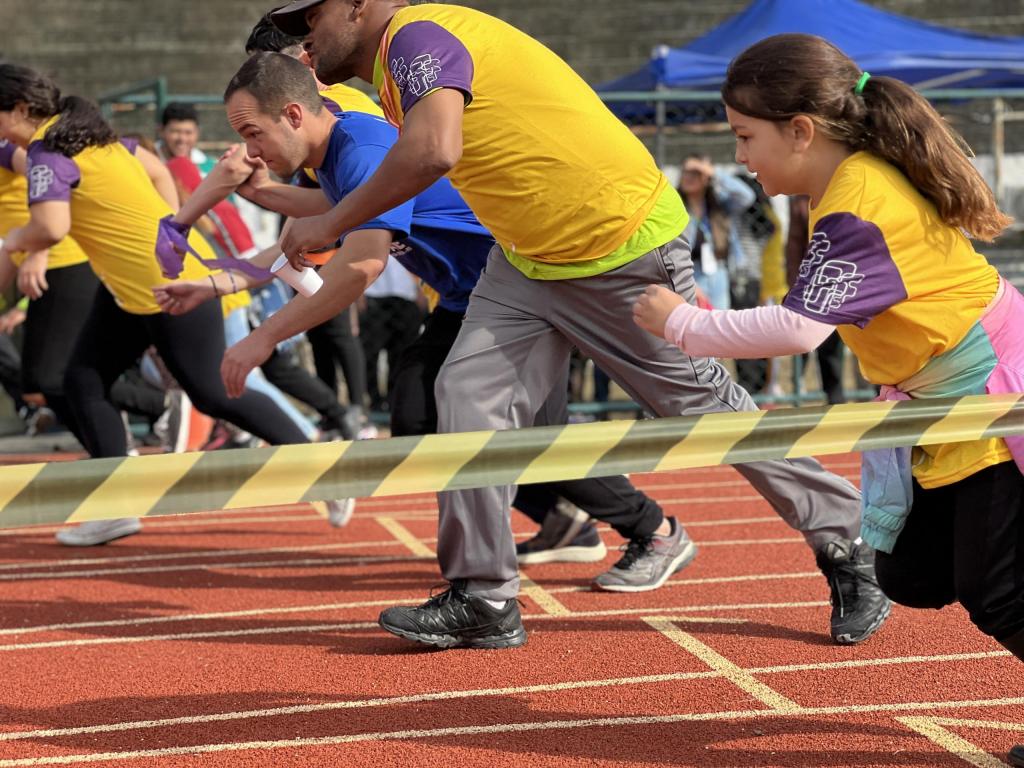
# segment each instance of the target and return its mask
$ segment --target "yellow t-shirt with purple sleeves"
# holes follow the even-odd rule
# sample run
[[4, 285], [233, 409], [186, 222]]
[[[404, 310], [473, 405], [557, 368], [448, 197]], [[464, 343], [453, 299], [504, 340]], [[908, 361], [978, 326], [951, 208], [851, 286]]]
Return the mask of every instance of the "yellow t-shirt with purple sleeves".
[[512, 264], [533, 279], [559, 279], [599, 274], [629, 262], [680, 235], [687, 221], [684, 205], [641, 142], [604, 105], [593, 90], [557, 55], [519, 30], [487, 14], [464, 7], [432, 3], [401, 8], [391, 20], [382, 38], [374, 76], [386, 117], [399, 128], [418, 100], [443, 87], [461, 91], [465, 99], [462, 159], [447, 175], [474, 213], [501, 245]]
[[[959, 229], [944, 223], [934, 205], [924, 198], [898, 169], [869, 153], [857, 152], [845, 160], [835, 172], [821, 201], [810, 212], [810, 243], [797, 280], [782, 304], [793, 311], [817, 321], [837, 325], [840, 336], [856, 355], [864, 375], [872, 384], [898, 386], [934, 359], [961, 343], [997, 294], [1000, 276]], [[914, 476], [923, 487], [937, 487], [958, 481], [983, 468], [1012, 458], [1002, 438], [915, 448]]]
[[[29, 222], [29, 213], [26, 201], [28, 185], [26, 177], [13, 169], [13, 157], [17, 147], [6, 140], [0, 140], [0, 241], [12, 230]], [[49, 249], [47, 265], [48, 269], [55, 269], [84, 263], [88, 260], [86, 255], [72, 238], [66, 237], [61, 241]], [[14, 253], [10, 258], [17, 267], [21, 265], [27, 257], [28, 253]]]
[[319, 92], [326, 107], [334, 114], [354, 111], [373, 115], [379, 117], [385, 117], [381, 107], [377, 104], [366, 94], [350, 86], [342, 84], [324, 85]]
[[[28, 205], [55, 200], [70, 202], [71, 211], [71, 235], [87, 256], [93, 270], [112, 295], [120, 308], [132, 314], [146, 315], [161, 312], [150, 289], [155, 286], [173, 282], [163, 277], [154, 254], [159, 220], [173, 211], [157, 192], [142, 165], [121, 142], [101, 146], [88, 147], [72, 158], [47, 150], [42, 142], [46, 132], [56, 121], [55, 117], [42, 124], [33, 136], [28, 149]], [[200, 279], [212, 273], [194, 258], [186, 258], [180, 279]], [[198, 233], [193, 232], [188, 241], [204, 259], [215, 259], [214, 252]]]

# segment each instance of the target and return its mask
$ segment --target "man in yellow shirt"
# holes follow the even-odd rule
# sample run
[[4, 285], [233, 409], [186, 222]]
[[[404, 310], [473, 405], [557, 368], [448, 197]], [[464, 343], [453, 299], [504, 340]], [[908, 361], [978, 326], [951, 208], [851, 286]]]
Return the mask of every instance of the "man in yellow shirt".
[[[495, 18], [467, 8], [433, 3], [413, 6], [399, 0], [299, 0], [271, 14], [276, 24], [291, 35], [306, 35], [305, 47], [320, 81], [337, 83], [355, 75], [377, 84], [386, 117], [403, 131], [373, 176], [324, 215], [297, 220], [281, 244], [294, 265], [306, 265], [304, 255], [417, 194], [445, 174], [498, 243], [473, 294], [461, 332], [437, 381], [440, 433], [529, 427], [565, 369], [572, 346], [578, 346], [650, 412], [662, 415], [756, 409], [751, 399], [713, 359], [691, 358], [630, 322], [631, 306], [649, 283], [661, 283], [694, 301], [689, 244], [680, 236], [688, 219], [681, 201], [638, 139], [607, 110], [592, 89], [558, 57], [535, 40]], [[393, 634], [437, 646], [514, 647], [527, 640], [516, 603], [519, 581], [508, 513], [510, 487], [440, 493], [438, 556], [450, 589], [416, 608], [391, 608], [381, 614], [381, 625]], [[858, 642], [873, 633], [888, 615], [888, 603], [873, 583], [872, 553], [856, 544], [861, 519], [857, 489], [809, 459], [737, 467], [787, 522], [807, 537], [845, 610], [833, 614], [832, 635], [840, 643]], [[689, 542], [678, 525], [631, 545], [600, 587], [627, 591], [682, 566]], [[271, 338], [301, 329], [308, 304], [295, 301], [262, 329]], [[224, 364], [247, 367], [246, 349], [229, 349]]]

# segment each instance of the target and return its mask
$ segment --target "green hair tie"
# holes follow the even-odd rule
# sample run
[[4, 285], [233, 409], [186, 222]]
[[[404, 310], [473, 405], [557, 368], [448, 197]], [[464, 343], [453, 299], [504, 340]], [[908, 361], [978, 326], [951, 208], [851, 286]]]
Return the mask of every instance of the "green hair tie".
[[862, 95], [864, 87], [871, 76], [870, 73], [865, 71], [862, 74], [856, 84], [854, 89], [854, 93], [858, 95]]

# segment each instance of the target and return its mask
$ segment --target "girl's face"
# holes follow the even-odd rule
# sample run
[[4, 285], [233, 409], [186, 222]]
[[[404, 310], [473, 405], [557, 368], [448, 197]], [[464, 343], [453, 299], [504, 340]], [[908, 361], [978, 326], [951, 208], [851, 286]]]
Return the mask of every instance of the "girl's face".
[[18, 146], [26, 148], [35, 130], [35, 126], [26, 120], [26, 111], [20, 103], [12, 109], [0, 111], [0, 140], [8, 141]]
[[766, 193], [770, 196], [780, 194], [803, 194], [805, 190], [800, 189], [796, 172], [799, 167], [798, 146], [787, 123], [780, 123], [752, 117], [740, 113], [727, 106], [726, 111], [728, 121], [736, 138], [736, 162], [745, 166], [758, 180]]

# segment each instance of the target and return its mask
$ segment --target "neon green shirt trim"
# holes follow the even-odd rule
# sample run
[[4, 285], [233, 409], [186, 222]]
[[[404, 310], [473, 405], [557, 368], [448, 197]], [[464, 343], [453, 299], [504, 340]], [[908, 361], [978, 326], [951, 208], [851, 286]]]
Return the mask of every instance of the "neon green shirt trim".
[[540, 280], [554, 280], [587, 277], [605, 273], [629, 263], [680, 235], [687, 225], [688, 215], [677, 191], [670, 185], [666, 185], [648, 216], [634, 234], [621, 246], [609, 254], [593, 260], [561, 263], [548, 263], [525, 258], [502, 247], [508, 261], [528, 278]]

